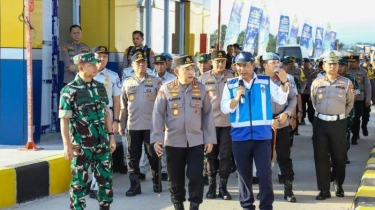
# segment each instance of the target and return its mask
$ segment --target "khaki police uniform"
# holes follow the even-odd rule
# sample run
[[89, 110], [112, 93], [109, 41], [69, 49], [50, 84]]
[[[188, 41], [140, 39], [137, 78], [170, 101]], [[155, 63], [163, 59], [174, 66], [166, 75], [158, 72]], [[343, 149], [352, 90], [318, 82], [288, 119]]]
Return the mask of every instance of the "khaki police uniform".
[[[221, 75], [215, 75], [214, 70], [210, 70], [210, 71], [203, 73], [198, 79], [201, 83], [205, 85], [208, 94], [211, 101], [215, 122], [217, 140], [217, 144], [213, 146], [212, 152], [207, 155], [208, 172], [210, 189], [212, 187], [211, 197], [216, 197], [216, 174], [219, 173], [220, 179], [220, 183], [221, 187], [225, 184], [229, 176], [232, 163], [231, 159], [232, 149], [232, 141], [230, 133], [231, 127], [229, 120], [229, 115], [221, 112], [220, 105], [222, 97], [224, 87], [228, 79], [230, 79], [234, 77], [232, 73], [231, 73], [226, 70], [223, 71]], [[208, 192], [206, 197], [210, 197]], [[217, 158], [220, 154], [220, 159]]]
[[[353, 120], [352, 131], [353, 135], [351, 140], [353, 145], [356, 145], [359, 137], [360, 127], [361, 126], [363, 132], [367, 131], [367, 124], [369, 120], [369, 114], [368, 107], [365, 106], [365, 101], [367, 100], [371, 100], [371, 86], [369, 78], [368, 78], [366, 70], [360, 67], [357, 69], [350, 69], [350, 74], [356, 81], [359, 87], [360, 93], [359, 97], [354, 103], [355, 115]], [[354, 59], [358, 62], [359, 57], [357, 56], [351, 56], [350, 55], [349, 60]], [[362, 126], [361, 123], [361, 116], [362, 118]]]
[[[179, 83], [178, 78], [170, 82], [165, 84], [161, 87], [157, 97], [153, 112], [151, 142], [159, 142], [164, 143], [168, 166], [169, 186], [169, 190], [171, 193], [171, 201], [176, 205], [181, 205], [185, 200], [185, 176], [189, 179], [189, 202], [198, 204], [202, 203], [204, 186], [202, 173], [203, 167], [204, 144], [216, 144], [216, 136], [212, 106], [204, 85], [194, 80], [187, 87]], [[183, 59], [187, 62], [193, 63], [191, 56], [185, 56], [181, 58], [175, 58], [176, 65], [182, 62], [177, 62], [176, 59]], [[186, 166], [187, 164], [187, 171], [185, 175]]]
[[[347, 126], [346, 119], [353, 106], [354, 96], [354, 90], [352, 82], [347, 78], [339, 76], [333, 81], [330, 81], [326, 75], [313, 81], [311, 89], [311, 100], [316, 112], [313, 124], [313, 137], [314, 157], [318, 188], [321, 192], [317, 197], [318, 200], [322, 200], [326, 198], [328, 193], [329, 195], [331, 178], [335, 182], [336, 186], [341, 186], [345, 180], [346, 157], [347, 150], [346, 129]], [[331, 57], [329, 61], [334, 60], [335, 54], [331, 52]], [[330, 157], [333, 164], [331, 173]]]
[[91, 51], [89, 46], [81, 41], [79, 44], [75, 44], [72, 42], [67, 42], [61, 47], [62, 55], [62, 59], [64, 63], [64, 76], [63, 83], [66, 84], [74, 80], [76, 74], [78, 70], [76, 66], [74, 67], [76, 68], [75, 72], [72, 72], [68, 70], [68, 66], [74, 65], [73, 61], [73, 57], [76, 55], [83, 53], [87, 53]]
[[152, 112], [156, 96], [161, 83], [158, 78], [145, 74], [144, 78], [140, 79], [135, 76], [128, 77], [123, 83], [122, 87], [120, 121], [121, 129], [128, 129], [127, 140], [127, 159], [128, 171], [131, 183], [131, 189], [136, 188], [139, 193], [132, 194], [127, 192], [127, 196], [133, 196], [140, 193], [140, 187], [138, 175], [140, 174], [139, 164], [142, 152], [142, 144], [144, 145], [151, 167], [153, 177], [156, 181], [158, 166], [158, 158], [154, 150], [150, 145], [150, 135]]

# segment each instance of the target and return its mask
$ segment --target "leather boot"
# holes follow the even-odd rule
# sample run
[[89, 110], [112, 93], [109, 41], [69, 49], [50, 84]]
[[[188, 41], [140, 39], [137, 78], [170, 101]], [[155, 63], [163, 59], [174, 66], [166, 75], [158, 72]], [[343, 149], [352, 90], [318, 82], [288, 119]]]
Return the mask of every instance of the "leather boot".
[[293, 184], [291, 180], [285, 180], [284, 189], [284, 199], [288, 201], [289, 202], [296, 202], [296, 198], [293, 193], [292, 188], [293, 188]]
[[232, 198], [228, 191], [227, 190], [227, 183], [228, 179], [224, 178], [222, 178], [220, 179], [219, 192], [218, 197], [220, 197], [224, 200], [232, 200]]
[[199, 210], [199, 204], [197, 203], [190, 203], [190, 210]]
[[209, 188], [207, 194], [206, 193], [206, 198], [211, 199], [215, 199], [217, 197], [216, 190], [217, 186], [216, 181], [216, 176], [209, 176], [208, 179], [209, 184]]
[[108, 205], [109, 206], [105, 206], [99, 205], [99, 210], [110, 210], [110, 206]]
[[174, 209], [177, 210], [184, 210], [184, 206], [183, 203], [175, 203], [174, 205]]
[[158, 174], [154, 173], [153, 174], [152, 180], [153, 184], [153, 192], [158, 193], [159, 191], [159, 185], [160, 187], [160, 192], [162, 191], [162, 187], [161, 180], [159, 183], [158, 179], [159, 180]]
[[126, 196], [134, 196], [138, 194], [141, 194], [141, 188], [140, 181], [138, 175], [134, 174], [130, 174], [129, 176], [130, 182], [131, 185], [129, 189], [126, 193]]

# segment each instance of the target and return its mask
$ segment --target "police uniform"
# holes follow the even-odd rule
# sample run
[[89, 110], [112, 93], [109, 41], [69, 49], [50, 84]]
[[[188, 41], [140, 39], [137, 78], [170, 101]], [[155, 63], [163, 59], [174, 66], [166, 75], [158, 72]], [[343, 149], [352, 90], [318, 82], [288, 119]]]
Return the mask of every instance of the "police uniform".
[[[311, 85], [314, 79], [315, 79], [312, 75], [313, 72], [315, 72], [315, 70], [311, 68], [307, 69], [302, 69], [302, 72], [305, 77], [306, 81], [301, 84], [302, 94], [301, 96], [302, 102], [303, 119], [307, 116], [310, 123], [312, 124], [314, 117], [315, 111], [312, 105], [310, 98], [310, 93]], [[310, 63], [310, 59], [306, 58], [303, 58], [303, 62], [306, 62]], [[306, 106], [307, 104], [307, 108]]]
[[68, 66], [74, 65], [73, 60], [74, 56], [82, 53], [86, 53], [90, 52], [90, 47], [86, 44], [82, 42], [81, 41], [78, 45], [72, 42], [67, 42], [61, 47], [62, 53], [62, 59], [64, 63], [64, 74], [63, 83], [66, 84], [74, 80], [77, 70], [78, 70], [76, 66], [76, 72], [71, 72], [68, 70]]
[[[367, 126], [367, 124], [369, 120], [369, 114], [368, 109], [365, 105], [365, 101], [367, 100], [371, 100], [371, 87], [369, 79], [367, 75], [367, 73], [365, 69], [359, 67], [358, 69], [349, 69], [350, 71], [350, 75], [354, 78], [356, 79], [358, 85], [360, 90], [360, 94], [358, 99], [354, 102], [355, 115], [353, 121], [352, 131], [353, 135], [351, 140], [353, 145], [359, 144], [357, 142], [357, 141], [359, 137], [360, 125], [361, 125], [363, 133], [366, 137], [368, 135]], [[349, 56], [348, 61], [351, 62], [359, 62], [359, 56]], [[362, 126], [361, 124], [361, 120], [360, 119], [362, 116]]]
[[[208, 166], [209, 189], [206, 195], [207, 198], [216, 198], [216, 174], [219, 173], [220, 180], [219, 193], [219, 197], [225, 200], [231, 200], [231, 196], [227, 190], [227, 182], [230, 174], [231, 164], [232, 142], [230, 134], [231, 127], [229, 121], [229, 114], [223, 114], [220, 109], [220, 104], [225, 83], [226, 84], [227, 80], [233, 78], [233, 74], [225, 70], [221, 74], [217, 75], [213, 69], [204, 73], [197, 80], [204, 84], [208, 92], [212, 105], [215, 121], [217, 144], [213, 148], [211, 152], [207, 156]], [[212, 51], [211, 56], [214, 63], [217, 60], [226, 60], [226, 55], [225, 51]], [[217, 158], [220, 154], [220, 160]]]
[[[330, 181], [333, 180], [336, 188], [336, 196], [343, 197], [344, 193], [342, 186], [345, 176], [347, 145], [346, 136], [346, 118], [353, 107], [354, 95], [354, 88], [352, 82], [348, 79], [339, 75], [331, 82], [326, 75], [313, 81], [311, 89], [311, 99], [316, 112], [316, 116], [313, 123], [313, 142], [315, 166], [317, 179], [318, 189], [320, 192], [316, 198], [318, 200], [323, 200], [331, 197], [330, 192]], [[337, 64], [340, 57], [340, 53], [336, 51], [328, 51], [322, 55], [324, 62]], [[330, 157], [333, 165], [331, 173]]]
[[[284, 199], [290, 202], [296, 202], [296, 199], [293, 193], [292, 188], [293, 184], [294, 176], [293, 166], [291, 157], [289, 125], [289, 119], [292, 115], [292, 113], [295, 108], [297, 104], [297, 99], [295, 90], [291, 88], [293, 88], [294, 81], [291, 81], [292, 77], [287, 75], [288, 81], [283, 85], [276, 75], [271, 79], [270, 84], [271, 93], [278, 93], [282, 86], [288, 86], [288, 89], [286, 93], [281, 93], [287, 95], [287, 99], [282, 102], [280, 101], [272, 100], [273, 119], [283, 113], [288, 115], [287, 120], [283, 124], [279, 124], [277, 131], [276, 142], [276, 147], [277, 161], [279, 165], [281, 172], [280, 179], [284, 181]], [[263, 55], [263, 61], [274, 60], [279, 60], [279, 57], [274, 53], [270, 52]]]
[[[255, 209], [254, 202], [254, 197], [252, 187], [252, 169], [254, 159], [257, 169], [257, 173], [259, 178], [260, 200], [259, 209], [272, 209], [272, 205], [274, 198], [272, 183], [271, 156], [271, 146], [272, 132], [271, 128], [272, 120], [272, 111], [270, 87], [270, 78], [267, 76], [257, 76], [253, 71], [253, 77], [250, 83], [244, 81], [245, 88], [244, 103], [240, 103], [232, 110], [229, 105], [236, 95], [241, 77], [235, 78], [228, 80], [224, 88], [221, 104], [221, 111], [226, 114], [229, 114], [229, 119], [232, 127], [231, 131], [232, 143], [232, 149], [237, 168], [239, 191], [239, 199], [241, 207], [245, 210]], [[241, 52], [235, 56], [235, 63], [243, 63], [254, 62], [254, 58], [250, 52]], [[275, 94], [275, 100], [283, 98], [286, 100], [285, 95], [279, 94]]]
[[[188, 86], [180, 84], [178, 78], [163, 85], [160, 89], [154, 108], [152, 120], [152, 127], [151, 142], [157, 142], [164, 143], [168, 166], [169, 186], [169, 190], [171, 194], [171, 200], [176, 209], [183, 209], [183, 203], [185, 200], [185, 176], [189, 179], [188, 190], [189, 193], [190, 209], [198, 209], [199, 204], [203, 202], [203, 195], [204, 185], [202, 173], [203, 167], [204, 144], [216, 144], [216, 136], [212, 106], [208, 94], [204, 85], [194, 79]], [[193, 57], [189, 56], [182, 56], [174, 59], [175, 67], [184, 67], [194, 65]], [[165, 127], [165, 134], [163, 131]], [[185, 175], [185, 168], [187, 170]]]
[[[141, 193], [141, 188], [139, 180], [139, 172], [140, 174], [139, 164], [142, 153], [142, 144], [143, 144], [151, 166], [153, 185], [154, 192], [158, 192], [158, 183], [157, 179], [158, 163], [158, 158], [154, 150], [150, 145], [150, 133], [152, 112], [157, 92], [161, 83], [159, 79], [146, 73], [144, 78], [138, 78], [134, 75], [124, 80], [122, 86], [120, 121], [121, 128], [124, 130], [128, 129], [127, 140], [127, 146], [128, 150], [127, 155], [127, 159], [128, 171], [131, 184], [130, 189], [126, 192], [126, 196], [134, 196]], [[133, 55], [132, 58], [133, 62], [146, 59], [143, 53], [140, 52]]]
[[[153, 69], [153, 59], [155, 55], [153, 51], [146, 45], [142, 47], [138, 47], [132, 46], [128, 47], [124, 52], [122, 67], [122, 69], [124, 69], [130, 67], [131, 67], [132, 59], [131, 59], [134, 54], [138, 51], [143, 51], [145, 54], [145, 56], [147, 59], [146, 63], [148, 68]], [[122, 77], [123, 79], [123, 76]]]
[[[70, 194], [71, 198], [70, 209], [84, 209], [86, 205], [85, 201], [86, 185], [88, 177], [87, 171], [90, 165], [99, 185], [97, 197], [100, 205], [104, 208], [109, 210], [109, 204], [113, 202], [112, 175], [112, 162], [109, 145], [108, 131], [105, 124], [105, 117], [108, 110], [108, 97], [104, 85], [94, 80], [91, 82], [86, 82], [77, 74], [75, 79], [66, 85], [61, 91], [59, 114], [59, 118], [70, 118], [69, 125], [70, 130], [69, 134], [71, 141], [74, 156], [71, 162], [72, 180], [70, 186], [71, 189]], [[97, 63], [98, 61], [93, 53], [87, 53], [78, 55], [74, 57], [74, 63], [77, 64], [83, 62]]]
[[[126, 79], [135, 75], [135, 72], [133, 68], [131, 67], [127, 67], [129, 68], [125, 68], [122, 73], [122, 81], [123, 83]], [[155, 75], [155, 72], [152, 70], [148, 68], [147, 67], [146, 72], [147, 74], [153, 76]]]
[[[148, 159], [143, 149], [142, 154], [142, 156], [140, 162], [140, 170], [141, 176], [144, 176], [144, 178], [147, 171], [148, 171], [150, 167]], [[154, 76], [158, 78], [162, 82], [160, 83], [164, 84], [175, 79], [177, 77], [166, 71], [164, 75], [162, 76], [159, 75], [155, 69], [154, 71]], [[161, 159], [162, 168], [161, 169], [162, 177], [162, 181], [167, 181], [168, 177], [167, 178], [166, 161], [166, 156], [164, 152]], [[162, 62], [166, 63], [166, 56], [161, 55], [157, 55], [154, 60], [156, 61], [154, 63]]]

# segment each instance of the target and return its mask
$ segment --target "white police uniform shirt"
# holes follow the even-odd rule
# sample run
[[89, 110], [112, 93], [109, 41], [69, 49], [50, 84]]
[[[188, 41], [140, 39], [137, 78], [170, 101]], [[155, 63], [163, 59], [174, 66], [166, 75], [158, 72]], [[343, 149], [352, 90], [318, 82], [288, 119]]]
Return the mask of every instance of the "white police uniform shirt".
[[[121, 81], [123, 81], [127, 78], [135, 75], [135, 72], [133, 68], [132, 67], [128, 67], [124, 69], [122, 75]], [[150, 75], [154, 76], [155, 74], [151, 69], [147, 68], [146, 71], [147, 74]]]
[[109, 102], [108, 106], [111, 107], [113, 107], [113, 97], [116, 96], [120, 96], [122, 92], [121, 91], [121, 82], [119, 77], [118, 74], [106, 68], [104, 68], [101, 72], [100, 71], [94, 79], [99, 82], [103, 83], [106, 89], [108, 97]]
[[171, 81], [176, 78], [176, 76], [166, 71], [164, 75], [165, 76], [160, 77], [156, 71], [155, 69], [154, 71], [154, 75], [158, 78], [159, 78], [163, 85], [164, 84], [170, 81]]
[[298, 92], [297, 87], [294, 80], [293, 76], [289, 74], [287, 74], [288, 82], [290, 82], [292, 85], [292, 87], [296, 95], [298, 95]]

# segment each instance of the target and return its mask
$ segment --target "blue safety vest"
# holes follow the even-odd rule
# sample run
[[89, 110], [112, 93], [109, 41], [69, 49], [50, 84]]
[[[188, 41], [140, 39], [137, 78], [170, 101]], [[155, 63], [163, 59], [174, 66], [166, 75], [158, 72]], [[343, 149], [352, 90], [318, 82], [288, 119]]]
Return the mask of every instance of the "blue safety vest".
[[[270, 140], [272, 137], [271, 120], [272, 122], [272, 110], [270, 90], [270, 78], [267, 76], [259, 76], [253, 80], [253, 82], [250, 88], [245, 90], [245, 103], [239, 103], [234, 112], [230, 114], [230, 122], [232, 127], [231, 132], [232, 140], [235, 141], [260, 140]], [[232, 99], [237, 95], [238, 82], [239, 78], [232, 78], [234, 79], [228, 80], [227, 85]]]

